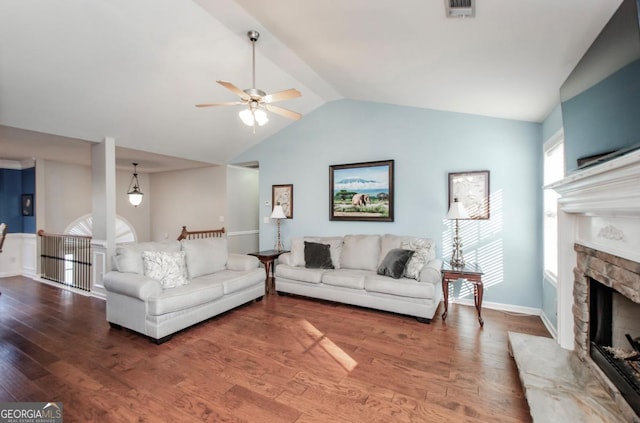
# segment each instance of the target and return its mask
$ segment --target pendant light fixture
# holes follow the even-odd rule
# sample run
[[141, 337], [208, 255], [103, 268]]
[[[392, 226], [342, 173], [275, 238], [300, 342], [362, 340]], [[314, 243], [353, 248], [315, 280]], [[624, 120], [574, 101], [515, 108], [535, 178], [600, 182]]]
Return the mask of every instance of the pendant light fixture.
[[140, 190], [140, 185], [138, 180], [137, 167], [138, 163], [133, 162], [134, 170], [129, 187], [128, 194], [129, 202], [135, 207], [141, 204], [143, 198], [143, 194]]

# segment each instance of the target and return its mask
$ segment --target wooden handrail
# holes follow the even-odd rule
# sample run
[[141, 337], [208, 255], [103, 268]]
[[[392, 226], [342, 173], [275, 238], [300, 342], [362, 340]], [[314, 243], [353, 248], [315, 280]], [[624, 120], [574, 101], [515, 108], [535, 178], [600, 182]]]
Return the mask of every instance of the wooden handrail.
[[180, 234], [177, 240], [179, 241], [185, 239], [199, 239], [217, 237], [223, 237], [225, 233], [225, 228], [207, 230], [193, 231], [188, 231], [184, 225]]
[[41, 229], [37, 231], [37, 235], [42, 236], [56, 236], [60, 237], [62, 236], [66, 237], [81, 238], [90, 239], [93, 237], [91, 236], [82, 235], [78, 235], [59, 233], [49, 233], [42, 229]]

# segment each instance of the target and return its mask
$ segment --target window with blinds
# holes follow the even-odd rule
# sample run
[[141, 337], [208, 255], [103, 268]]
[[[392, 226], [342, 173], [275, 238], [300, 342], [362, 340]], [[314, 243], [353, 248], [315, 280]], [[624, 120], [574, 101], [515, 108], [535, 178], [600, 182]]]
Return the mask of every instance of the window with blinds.
[[[555, 281], [557, 278], [557, 258], [558, 254], [557, 245], [557, 228], [558, 222], [557, 215], [558, 201], [559, 195], [552, 189], [544, 189], [544, 216], [543, 220], [544, 232], [544, 269], [547, 277]], [[564, 139], [563, 132], [561, 131], [544, 144], [544, 186], [551, 184], [564, 178]]]

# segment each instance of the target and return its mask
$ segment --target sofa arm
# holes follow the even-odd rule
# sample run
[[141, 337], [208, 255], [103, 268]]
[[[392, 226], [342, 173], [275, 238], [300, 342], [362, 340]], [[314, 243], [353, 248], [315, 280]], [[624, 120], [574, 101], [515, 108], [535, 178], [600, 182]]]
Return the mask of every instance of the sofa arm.
[[104, 286], [107, 291], [136, 298], [145, 301], [151, 296], [159, 294], [163, 291], [160, 282], [146, 276], [134, 273], [127, 273], [116, 271], [111, 271], [106, 274], [103, 280]]
[[425, 264], [419, 275], [419, 281], [422, 282], [433, 283], [433, 284], [441, 282], [441, 277], [442, 259], [433, 259]]
[[291, 266], [293, 266], [292, 261], [293, 261], [293, 257], [291, 253], [289, 251], [288, 253], [284, 253], [282, 254], [278, 257], [278, 261], [279, 263]]
[[259, 260], [254, 256], [243, 254], [229, 253], [227, 260], [226, 267], [228, 270], [243, 271], [250, 270], [259, 267]]

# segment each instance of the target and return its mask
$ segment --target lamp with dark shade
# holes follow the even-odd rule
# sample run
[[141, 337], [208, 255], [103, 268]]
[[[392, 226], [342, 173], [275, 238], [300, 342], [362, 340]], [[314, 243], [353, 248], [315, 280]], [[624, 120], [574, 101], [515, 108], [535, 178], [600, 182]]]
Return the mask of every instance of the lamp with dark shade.
[[468, 219], [469, 215], [461, 202], [460, 203], [456, 197], [451, 204], [446, 218], [450, 220], [455, 220], [455, 235], [453, 239], [452, 255], [450, 262], [451, 266], [455, 268], [463, 268], [465, 264], [462, 249], [462, 243], [459, 236], [459, 219]]

